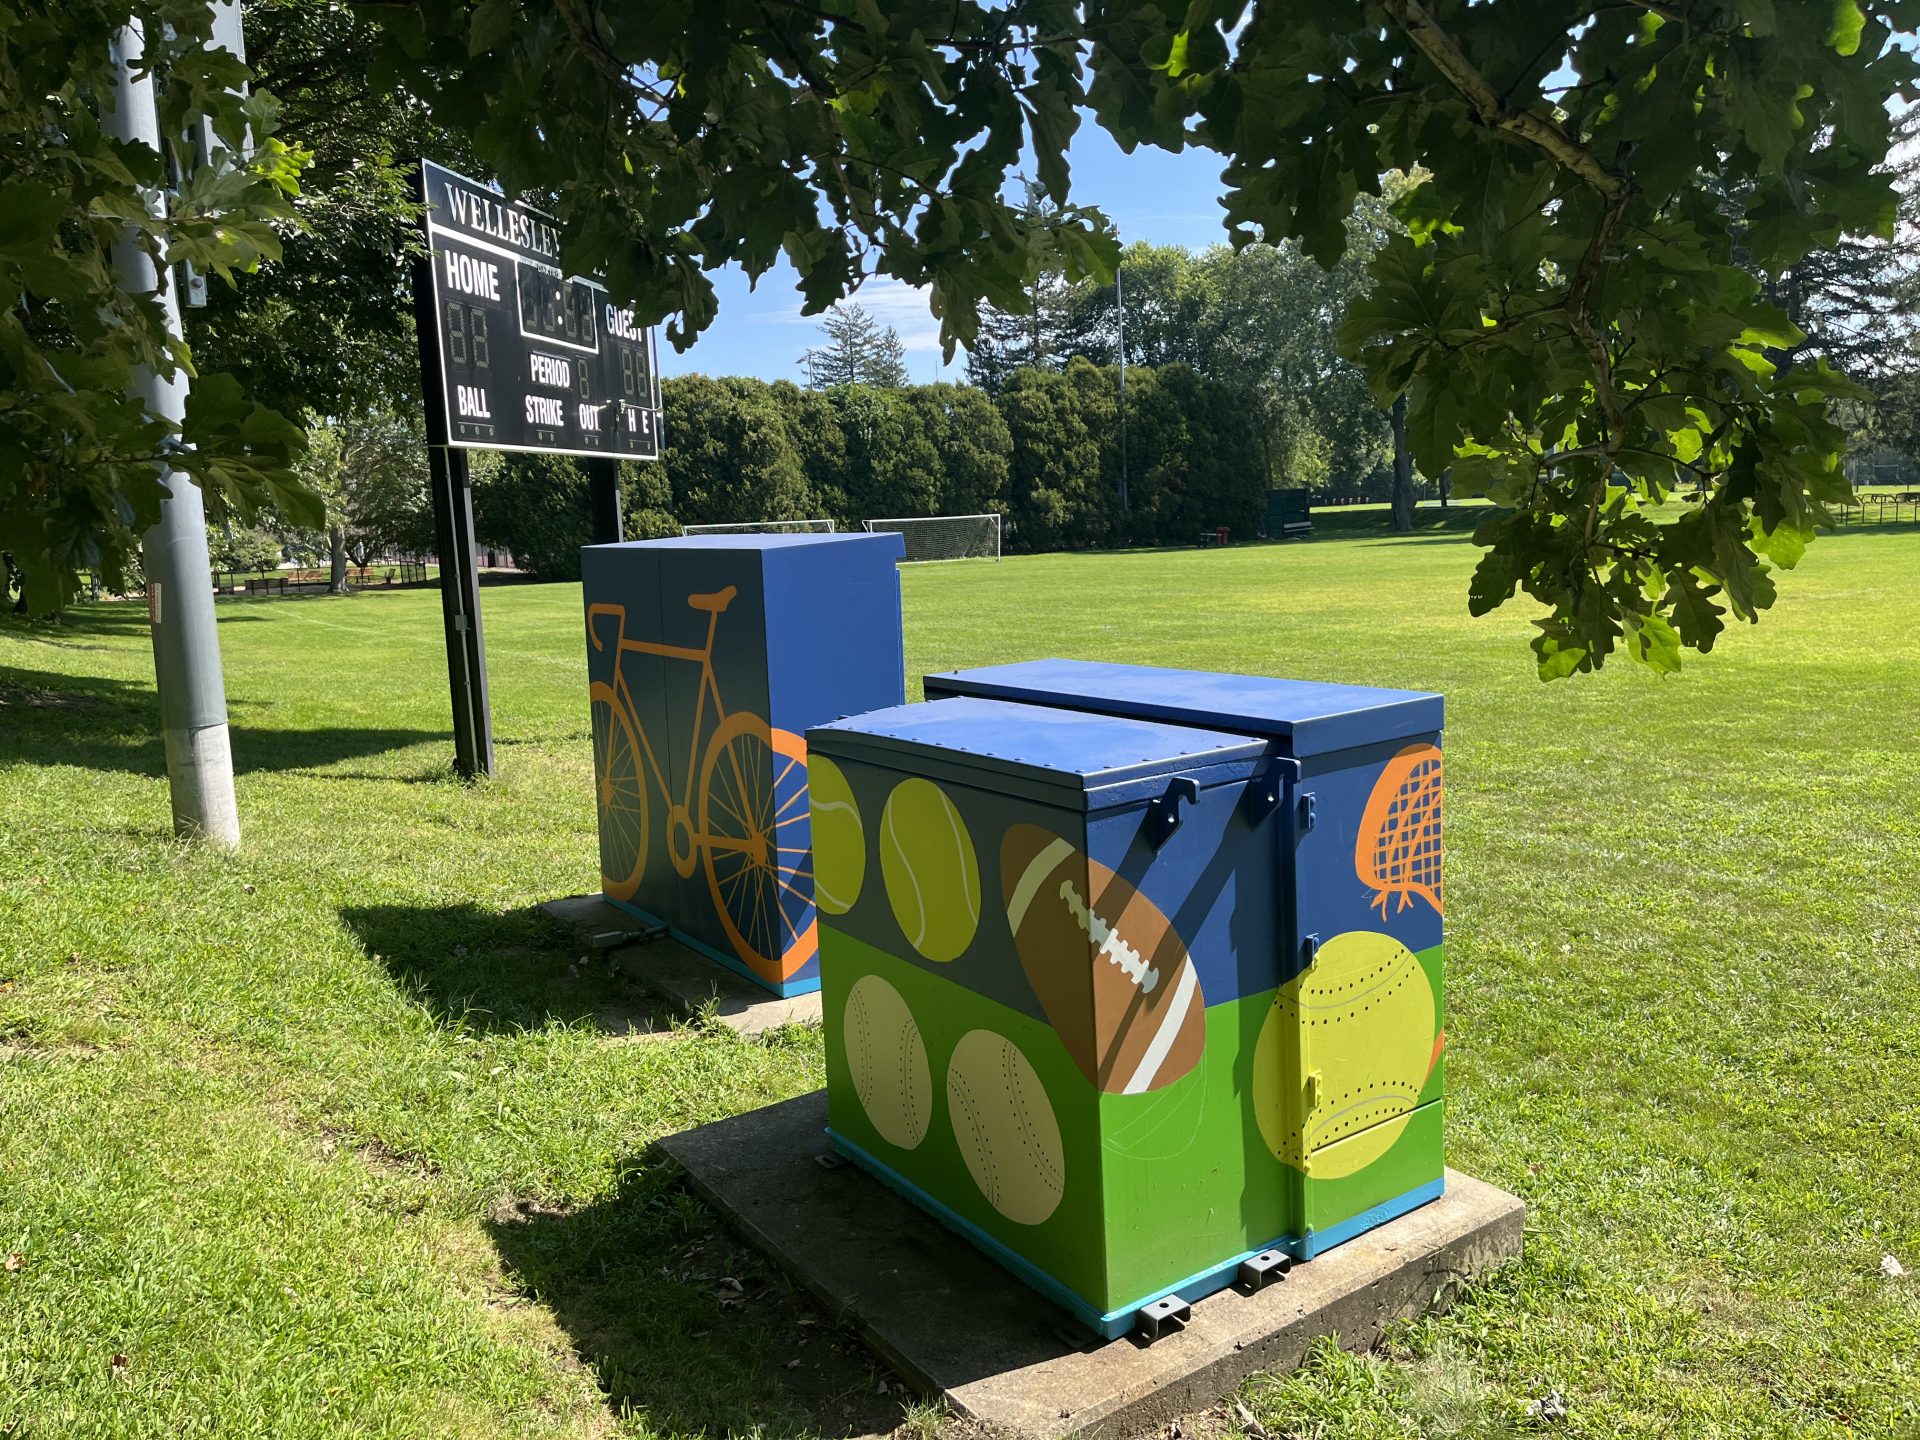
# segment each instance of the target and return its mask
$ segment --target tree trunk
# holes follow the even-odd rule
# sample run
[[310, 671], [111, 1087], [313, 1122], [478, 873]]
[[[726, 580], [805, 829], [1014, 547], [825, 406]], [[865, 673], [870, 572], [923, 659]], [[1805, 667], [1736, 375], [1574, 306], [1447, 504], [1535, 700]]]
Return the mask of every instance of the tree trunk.
[[1449, 508], [1451, 481], [1451, 467], [1443, 471], [1438, 482], [1439, 500], [1440, 509], [1445, 513]]
[[1394, 448], [1391, 505], [1392, 527], [1395, 532], [1411, 532], [1414, 524], [1413, 462], [1407, 439], [1407, 399], [1403, 394], [1394, 403], [1391, 413]]
[[330, 577], [327, 594], [332, 595], [345, 595], [349, 593], [347, 580], [348, 570], [348, 558], [346, 552], [346, 533], [343, 526], [335, 525], [329, 528], [330, 552]]

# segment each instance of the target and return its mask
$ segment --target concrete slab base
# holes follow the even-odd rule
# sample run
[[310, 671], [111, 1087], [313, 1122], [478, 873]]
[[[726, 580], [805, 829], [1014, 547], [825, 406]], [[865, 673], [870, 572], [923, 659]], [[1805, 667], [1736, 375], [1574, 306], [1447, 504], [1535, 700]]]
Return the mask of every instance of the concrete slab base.
[[834, 1313], [855, 1320], [877, 1352], [915, 1386], [992, 1430], [1039, 1437], [1132, 1435], [1212, 1405], [1253, 1371], [1286, 1371], [1300, 1364], [1313, 1340], [1331, 1334], [1350, 1350], [1371, 1347], [1389, 1322], [1447, 1305], [1462, 1283], [1520, 1254], [1525, 1205], [1515, 1196], [1450, 1170], [1444, 1197], [1305, 1264], [1253, 1295], [1228, 1290], [1195, 1305], [1190, 1325], [1147, 1346], [1133, 1338], [1079, 1344], [1065, 1315], [920, 1210], [851, 1164], [826, 1165], [824, 1090], [661, 1140], [657, 1148], [684, 1168], [692, 1184]]
[[644, 922], [595, 894], [548, 901], [539, 907], [544, 914], [571, 929], [581, 944], [612, 951], [617, 965], [632, 981], [686, 1013], [696, 1013], [711, 1005], [719, 1021], [749, 1037], [790, 1023], [820, 1024], [822, 1012], [819, 992], [784, 998], [775, 995], [666, 936], [646, 940]]

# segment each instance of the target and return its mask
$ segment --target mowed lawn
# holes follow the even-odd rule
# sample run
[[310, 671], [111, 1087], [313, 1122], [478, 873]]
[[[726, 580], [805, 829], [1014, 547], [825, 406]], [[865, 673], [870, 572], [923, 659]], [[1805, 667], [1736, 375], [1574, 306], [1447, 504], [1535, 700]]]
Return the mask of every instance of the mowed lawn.
[[[819, 1086], [820, 1036], [797, 1028], [756, 1043], [699, 1023], [667, 1028], [605, 958], [584, 960], [529, 908], [596, 885], [578, 587], [490, 589], [485, 603], [501, 776], [473, 788], [452, 781], [438, 595], [425, 591], [221, 604], [246, 850], [230, 859], [172, 843], [142, 606], [81, 607], [56, 629], [0, 623], [0, 1255], [0, 1437], [846, 1435], [900, 1423], [906, 1399], [833, 1317], [814, 1313], [645, 1153], [654, 1137]], [[1324, 1351], [1298, 1376], [1254, 1381], [1243, 1398], [1271, 1436], [1491, 1436], [1528, 1431], [1527, 1403], [1557, 1389], [1567, 1435], [1842, 1437], [1920, 1434], [1920, 533], [1852, 529], [1817, 542], [1772, 615], [1665, 682], [1630, 665], [1548, 687], [1533, 678], [1525, 603], [1476, 622], [1463, 609], [1473, 548], [1444, 529], [1401, 540], [1360, 530], [1287, 547], [1012, 559], [907, 570], [908, 672], [1056, 654], [1434, 689], [1447, 696], [1450, 1159], [1529, 1202], [1526, 1260], [1369, 1358]]]

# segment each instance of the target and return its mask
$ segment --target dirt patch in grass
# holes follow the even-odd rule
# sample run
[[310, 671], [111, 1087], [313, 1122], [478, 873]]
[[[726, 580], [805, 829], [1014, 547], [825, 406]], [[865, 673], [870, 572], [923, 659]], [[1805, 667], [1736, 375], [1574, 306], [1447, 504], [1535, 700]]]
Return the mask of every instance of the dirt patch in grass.
[[103, 702], [99, 697], [77, 692], [48, 690], [0, 682], [0, 707], [15, 706], [27, 709], [78, 712], [94, 711], [102, 708]]

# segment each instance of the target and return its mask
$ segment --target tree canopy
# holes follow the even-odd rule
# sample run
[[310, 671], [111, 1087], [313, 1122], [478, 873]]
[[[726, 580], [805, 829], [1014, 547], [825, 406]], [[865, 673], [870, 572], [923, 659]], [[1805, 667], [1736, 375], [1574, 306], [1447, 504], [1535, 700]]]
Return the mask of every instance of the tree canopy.
[[[26, 574], [26, 601], [34, 610], [54, 609], [77, 589], [79, 570], [91, 569], [116, 587], [127, 583], [141, 535], [156, 521], [166, 493], [157, 460], [189, 473], [206, 491], [210, 513], [250, 515], [265, 505], [317, 524], [321, 509], [290, 468], [303, 443], [298, 427], [249, 396], [233, 375], [194, 368], [187, 348], [171, 336], [156, 296], [128, 296], [119, 287], [112, 254], [117, 244], [134, 243], [162, 271], [184, 263], [224, 280], [278, 255], [304, 155], [274, 138], [277, 107], [268, 94], [239, 95], [248, 73], [226, 52], [208, 49], [212, 12], [202, 0], [149, 0], [137, 6], [110, 0], [10, 9], [0, 20], [0, 546]], [[117, 34], [132, 20], [145, 25], [143, 69], [156, 78], [162, 149], [118, 140], [111, 131]], [[193, 374], [183, 424], [176, 426], [126, 397], [141, 368], [163, 375]], [[202, 121], [220, 140], [215, 154], [199, 154], [188, 139]], [[164, 186], [172, 191], [163, 213], [153, 202]]]
[[[1041, 275], [1108, 278], [1119, 250], [1110, 225], [1072, 198], [1068, 146], [1089, 113], [1125, 147], [1204, 148], [1221, 155], [1231, 242], [1291, 240], [1329, 266], [1347, 251], [1349, 213], [1392, 172], [1416, 174], [1340, 336], [1382, 406], [1404, 396], [1408, 434], [1424, 469], [1501, 502], [1469, 600], [1481, 612], [1523, 590], [1547, 607], [1535, 648], [1543, 677], [1594, 668], [1617, 648], [1664, 669], [1773, 600], [1772, 569], [1794, 564], [1840, 482], [1833, 399], [1855, 393], [1822, 357], [1794, 358], [1801, 333], [1766, 288], [1810, 253], [1848, 236], [1891, 237], [1896, 198], [1885, 174], [1890, 102], [1913, 85], [1914, 59], [1891, 38], [1920, 17], [1920, 0], [1137, 0], [895, 0], [885, 5], [799, 0], [555, 0], [388, 0], [365, 7], [387, 37], [364, 55], [374, 93], [415, 95], [510, 191], [545, 196], [565, 217], [568, 266], [598, 272], [682, 347], [713, 320], [712, 270], [735, 263], [757, 278], [784, 255], [816, 314], [877, 273], [926, 287], [949, 350], [976, 337], [982, 305], [1021, 313]], [[163, 162], [100, 144], [95, 115], [112, 27], [134, 14], [161, 36], [172, 134], [199, 106], [237, 135], [244, 112], [218, 88], [240, 77], [196, 47], [204, 25], [188, 0], [83, 1], [3, 30], [0, 136], [21, 189], [0, 238], [0, 297], [60, 311], [61, 339], [32, 338], [10, 308], [0, 453], [94, 480], [98, 494], [139, 493], [139, 475], [72, 451], [108, 432], [104, 406], [59, 400], [41, 373], [60, 344], [100, 352], [91, 304], [113, 304], [97, 255], [127, 218], [177, 258], [199, 245], [215, 270], [270, 253], [297, 157], [267, 142], [226, 179], [188, 182], [174, 228], [141, 219]], [[267, 476], [244, 452], [221, 472], [212, 455], [269, 446], [231, 387], [201, 379], [192, 465], [218, 486]], [[70, 533], [136, 533], [110, 506], [88, 501]], [[43, 516], [27, 539], [65, 562], [86, 548]], [[87, 396], [116, 392], [120, 370], [78, 367], [62, 378]], [[0, 534], [20, 535], [21, 486], [0, 478]], [[71, 262], [43, 279], [45, 235], [56, 222]], [[273, 105], [258, 93], [244, 114], [267, 137]], [[130, 327], [161, 361], [148, 317]]]

